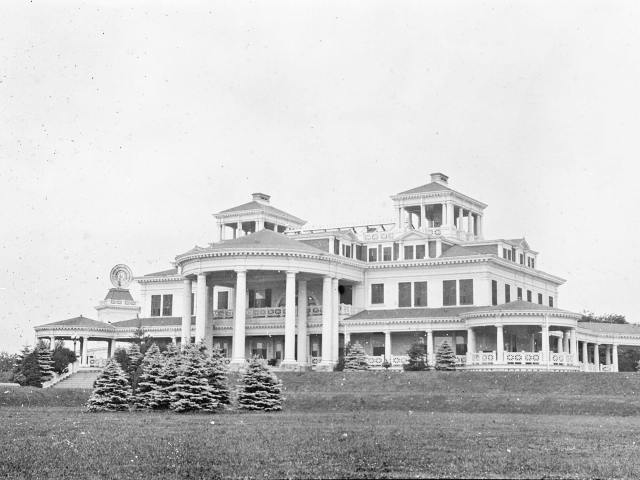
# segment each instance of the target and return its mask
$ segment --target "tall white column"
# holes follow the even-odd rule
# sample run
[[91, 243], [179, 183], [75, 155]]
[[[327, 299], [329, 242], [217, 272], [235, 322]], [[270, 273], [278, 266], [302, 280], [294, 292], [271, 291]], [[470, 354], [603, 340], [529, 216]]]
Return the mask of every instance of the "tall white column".
[[583, 362], [586, 366], [589, 362], [588, 353], [588, 342], [584, 341], [583, 340], [582, 347], [582, 354]]
[[329, 276], [323, 276], [323, 282], [322, 305], [322, 335], [321, 358], [321, 362], [317, 365], [317, 370], [331, 371], [333, 368], [333, 364], [331, 358], [333, 349], [332, 342], [332, 278]]
[[450, 226], [455, 226], [454, 210], [454, 206], [452, 202], [448, 201], [446, 205], [447, 205], [447, 226], [452, 227]]
[[443, 227], [447, 225], [447, 207], [446, 203], [442, 203], [441, 206], [441, 227]]
[[50, 345], [49, 347], [51, 351], [53, 351], [55, 347], [55, 337], [56, 336], [52, 335], [50, 337]]
[[461, 206], [457, 208], [459, 208], [458, 215], [458, 221], [456, 226], [458, 230], [463, 230], [463, 209]]
[[598, 371], [599, 371], [600, 362], [599, 359], [599, 344], [595, 343], [594, 346], [594, 360], [595, 370]]
[[607, 344], [605, 347], [605, 364], [607, 365], [611, 365], [611, 346]]
[[402, 213], [402, 208], [398, 208], [398, 216], [397, 229], [400, 230], [403, 228]]
[[612, 348], [612, 365], [613, 363], [612, 370], [614, 372], [618, 372], [618, 345], [613, 343]]
[[570, 352], [573, 358], [573, 364], [577, 365], [579, 360], [578, 352], [577, 329], [573, 327], [570, 331]]
[[224, 236], [225, 231], [224, 228], [225, 228], [224, 223], [221, 223], [219, 226], [219, 240], [222, 241], [225, 239]]
[[236, 238], [242, 237], [244, 233], [242, 229], [242, 222], [237, 222], [236, 229]]
[[500, 364], [504, 363], [504, 341], [503, 324], [496, 324], [496, 363]]
[[297, 363], [295, 357], [295, 287], [296, 285], [295, 280], [297, 271], [287, 271], [286, 274], [285, 297], [285, 335], [284, 358], [281, 364], [281, 368], [297, 368]]
[[467, 222], [467, 231], [469, 234], [473, 234], [473, 215], [471, 210], [468, 211]]
[[181, 347], [184, 348], [191, 340], [191, 328], [192, 306], [191, 302], [192, 294], [192, 281], [189, 279], [184, 279], [183, 284], [183, 308], [181, 328]]
[[84, 336], [82, 338], [81, 336], [80, 349], [80, 364], [84, 366], [87, 362], [86, 354], [87, 354], [88, 341], [88, 337]]
[[298, 367], [306, 367], [308, 363], [308, 352], [307, 347], [308, 343], [307, 332], [307, 298], [308, 300], [307, 284], [307, 280], [298, 280], [298, 298], [297, 341], [298, 348], [297, 355]]
[[478, 215], [477, 218], [477, 235], [479, 238], [483, 238], [483, 217], [482, 215]]
[[197, 275], [197, 279], [196, 310], [196, 318], [195, 341], [197, 343], [206, 339], [206, 324], [208, 300], [208, 291], [206, 281], [206, 274], [201, 273]]
[[472, 328], [468, 328], [467, 331], [467, 352], [470, 353], [475, 353], [476, 347], [475, 336], [475, 332]]
[[557, 344], [557, 349], [558, 353], [563, 353], [563, 336], [559, 336], [556, 340]]
[[434, 357], [434, 350], [433, 331], [430, 329], [426, 331], [427, 335], [427, 362], [431, 365], [433, 365]]
[[436, 258], [439, 258], [442, 254], [442, 242], [441, 238], [436, 238], [435, 242], [436, 250]]
[[425, 227], [426, 223], [426, 208], [425, 204], [421, 204], [420, 213], [420, 218], [419, 225], [421, 228]]
[[543, 358], [542, 363], [547, 365], [550, 359], [549, 328], [546, 324], [542, 326], [541, 334], [542, 340], [542, 354]]
[[385, 360], [389, 362], [391, 362], [391, 333], [389, 330], [385, 330], [387, 331], [384, 331], [385, 337]]
[[246, 306], [246, 269], [236, 269], [235, 307], [233, 329], [232, 358], [230, 368], [237, 369], [244, 367], [245, 361], [245, 328]]
[[334, 364], [338, 362], [339, 354], [339, 302], [340, 298], [339, 291], [339, 278], [333, 278], [332, 281], [332, 352], [332, 360]]
[[570, 338], [569, 331], [564, 331], [563, 334], [563, 349], [564, 353], [570, 353]]

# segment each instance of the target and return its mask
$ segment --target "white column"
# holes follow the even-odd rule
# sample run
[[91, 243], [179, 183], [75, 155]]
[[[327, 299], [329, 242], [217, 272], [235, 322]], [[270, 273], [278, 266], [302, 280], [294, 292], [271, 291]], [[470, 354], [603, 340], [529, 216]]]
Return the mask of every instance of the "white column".
[[612, 365], [613, 363], [612, 370], [614, 372], [618, 372], [618, 345], [613, 343], [612, 348]]
[[206, 336], [206, 321], [208, 300], [207, 302], [208, 291], [206, 283], [206, 274], [201, 273], [197, 275], [196, 298], [196, 318], [195, 341], [197, 343], [204, 340]]
[[297, 271], [287, 271], [286, 274], [285, 297], [285, 334], [284, 357], [281, 367], [284, 368], [297, 368], [297, 363], [295, 357], [295, 289], [296, 285], [295, 280]]
[[321, 357], [321, 361], [318, 365], [317, 370], [331, 371], [333, 367], [331, 357], [333, 348], [332, 343], [332, 278], [329, 276], [323, 276], [323, 282], [322, 305], [322, 334]]
[[477, 218], [477, 235], [479, 239], [483, 238], [483, 228], [482, 230], [483, 224], [483, 217], [482, 215], [478, 215]]
[[433, 335], [433, 331], [430, 329], [426, 331], [427, 335], [427, 361], [429, 365], [433, 365], [434, 349]]
[[503, 324], [496, 324], [496, 363], [500, 364], [504, 363], [504, 343]]
[[235, 307], [233, 329], [232, 356], [230, 367], [237, 369], [242, 368], [245, 363], [245, 327], [246, 305], [246, 279], [247, 273], [245, 269], [236, 269]]
[[176, 336], [172, 336], [172, 345], [175, 345], [173, 346], [177, 345], [177, 338]]
[[584, 365], [587, 365], [589, 363], [588, 354], [588, 343], [585, 341], [583, 341], [582, 348], [582, 353], [583, 361]]
[[557, 344], [557, 349], [558, 353], [563, 353], [563, 336], [559, 336], [556, 340]]
[[402, 207], [398, 208], [398, 224], [397, 229], [400, 230], [403, 228], [402, 215]]
[[56, 336], [52, 335], [50, 337], [50, 350], [53, 351], [55, 347], [55, 337]]
[[472, 211], [470, 210], [468, 211], [467, 220], [467, 232], [471, 234], [473, 234], [473, 220]]
[[459, 207], [458, 216], [458, 221], [456, 227], [457, 229], [462, 230], [463, 230], [463, 209], [460, 205]]
[[261, 218], [256, 221], [256, 232], [264, 229], [264, 220], [265, 219]]
[[578, 358], [579, 360], [578, 352], [577, 329], [573, 327], [570, 331], [570, 346], [571, 354], [573, 358], [573, 364], [576, 365], [578, 364]]
[[391, 333], [389, 330], [385, 330], [387, 331], [384, 331], [385, 337], [385, 359], [389, 362], [391, 362]]
[[472, 328], [468, 328], [467, 331], [467, 352], [470, 353], [475, 353], [476, 348], [475, 341], [475, 332]]
[[85, 365], [87, 363], [86, 354], [87, 349], [88, 345], [88, 337], [84, 336], [82, 338], [81, 336], [80, 349], [80, 363], [81, 365]]
[[420, 214], [420, 218], [419, 225], [421, 228], [425, 226], [426, 218], [426, 207], [424, 203], [422, 205], [421, 203]]
[[598, 373], [600, 364], [599, 357], [599, 344], [595, 343], [594, 346], [594, 361], [595, 369]]
[[455, 224], [454, 211], [454, 206], [452, 202], [448, 200], [447, 205], [447, 226], [451, 227], [456, 225]]
[[334, 364], [338, 362], [339, 354], [339, 302], [340, 298], [339, 293], [339, 278], [333, 278], [332, 281], [332, 347], [332, 356], [331, 358]]
[[184, 348], [191, 340], [191, 321], [192, 313], [191, 309], [192, 287], [192, 281], [189, 279], [184, 279], [183, 284], [183, 309], [181, 329], [181, 347]]
[[549, 329], [548, 325], [543, 325], [541, 333], [542, 341], [542, 354], [543, 358], [542, 363], [547, 365], [550, 359], [549, 336]]
[[442, 254], [442, 242], [441, 238], [436, 238], [435, 243], [436, 241], [436, 249], [435, 255], [436, 253], [436, 258], [439, 258]]
[[113, 347], [114, 341], [113, 339], [109, 339], [108, 341], [107, 339], [107, 357], [108, 359], [112, 358], [113, 352]]
[[307, 300], [308, 296], [306, 280], [298, 280], [298, 299], [297, 342], [298, 347], [297, 356], [298, 367], [306, 367], [308, 363], [308, 351], [307, 347], [308, 343], [307, 332]]
[[563, 334], [563, 349], [564, 353], [570, 353], [570, 338], [569, 331], [564, 331]]
[[447, 207], [446, 203], [442, 203], [441, 206], [441, 227], [443, 227], [447, 225]]
[[605, 364], [607, 365], [611, 365], [611, 346], [607, 344], [605, 347]]
[[219, 240], [222, 241], [225, 239], [224, 236], [225, 231], [224, 228], [224, 223], [221, 223], [219, 226]]

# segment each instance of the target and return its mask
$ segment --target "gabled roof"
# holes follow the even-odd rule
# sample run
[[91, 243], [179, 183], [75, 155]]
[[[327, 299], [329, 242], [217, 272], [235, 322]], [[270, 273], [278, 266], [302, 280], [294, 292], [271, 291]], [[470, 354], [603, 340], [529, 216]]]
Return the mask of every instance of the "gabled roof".
[[408, 231], [404, 233], [397, 238], [396, 237], [395, 241], [404, 240], [409, 240], [413, 237], [420, 240], [425, 240], [430, 238], [428, 235], [420, 231], [416, 230], [408, 230]]
[[290, 219], [297, 223], [302, 224], [306, 223], [305, 221], [291, 214], [267, 204], [262, 203], [254, 200], [241, 205], [224, 210], [215, 215], [218, 216], [233, 213], [241, 213], [245, 211], [251, 211], [260, 210], [267, 214], [271, 214], [276, 216], [285, 217]]
[[208, 247], [197, 247], [177, 257], [195, 253], [206, 253], [211, 252], [241, 250], [245, 251], [249, 250], [264, 251], [281, 251], [298, 253], [317, 254], [326, 254], [327, 252], [300, 241], [294, 240], [282, 234], [265, 229], [249, 235], [212, 244]]
[[128, 289], [116, 288], [111, 288], [105, 297], [105, 300], [118, 300], [133, 301], [133, 297]]
[[[118, 328], [141, 327], [152, 327], [157, 326], [161, 327], [166, 326], [176, 326], [181, 325], [182, 321], [181, 317], [147, 317], [143, 318], [137, 318], [114, 322], [111, 325]], [[192, 317], [191, 324], [195, 325], [195, 318]]]
[[85, 327], [108, 328], [112, 328], [110, 324], [92, 319], [82, 316], [72, 318], [41, 325], [40, 325], [35, 328], [46, 327]]
[[436, 182], [430, 182], [430, 183], [408, 190], [398, 193], [397, 195], [413, 194], [418, 193], [424, 193], [440, 191], [453, 191], [452, 189], [440, 183]]
[[455, 318], [460, 314], [475, 310], [481, 307], [471, 307], [453, 307], [431, 308], [408, 308], [386, 309], [364, 310], [346, 319], [347, 320], [381, 320], [399, 318], [444, 318], [448, 317]]
[[178, 271], [178, 269], [177, 268], [173, 268], [171, 269], [165, 270], [157, 272], [146, 274], [145, 273], [144, 277], [153, 277], [168, 276], [172, 276], [177, 275]]
[[529, 244], [528, 243], [525, 238], [518, 238], [516, 239], [505, 239], [504, 242], [513, 246], [517, 247], [521, 247], [526, 250], [530, 250]]
[[640, 335], [640, 325], [636, 324], [619, 324], [611, 323], [589, 322], [579, 322], [577, 327], [582, 327], [587, 328], [590, 330], [605, 333], [632, 334]]

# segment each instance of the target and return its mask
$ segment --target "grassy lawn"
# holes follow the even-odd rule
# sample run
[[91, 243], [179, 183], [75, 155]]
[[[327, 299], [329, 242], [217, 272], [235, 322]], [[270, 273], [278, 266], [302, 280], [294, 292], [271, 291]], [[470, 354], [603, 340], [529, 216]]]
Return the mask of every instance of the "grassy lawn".
[[640, 478], [640, 404], [637, 393], [640, 383], [640, 376], [629, 374], [437, 374], [380, 372], [363, 374], [282, 374], [286, 394], [285, 412], [266, 414], [235, 413], [178, 415], [165, 412], [102, 414], [85, 414], [80, 406], [89, 394], [85, 391], [16, 389], [0, 391], [0, 476], [11, 478], [105, 478], [326, 477], [485, 477]]

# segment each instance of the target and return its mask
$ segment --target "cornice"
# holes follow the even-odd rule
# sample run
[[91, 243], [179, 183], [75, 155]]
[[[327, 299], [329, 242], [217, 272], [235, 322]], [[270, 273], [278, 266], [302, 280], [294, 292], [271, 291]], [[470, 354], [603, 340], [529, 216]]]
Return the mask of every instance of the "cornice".
[[520, 310], [492, 310], [468, 312], [459, 314], [461, 319], [484, 318], [497, 318], [519, 316], [534, 316], [543, 317], [547, 316], [557, 318], [568, 318], [577, 320], [577, 319], [581, 318], [581, 315], [566, 311], [536, 310], [531, 310], [524, 309]]
[[170, 276], [166, 276], [149, 277], [147, 276], [135, 277], [132, 279], [140, 283], [158, 283], [167, 282], [182, 281], [184, 277], [177, 275]]

